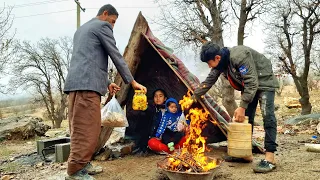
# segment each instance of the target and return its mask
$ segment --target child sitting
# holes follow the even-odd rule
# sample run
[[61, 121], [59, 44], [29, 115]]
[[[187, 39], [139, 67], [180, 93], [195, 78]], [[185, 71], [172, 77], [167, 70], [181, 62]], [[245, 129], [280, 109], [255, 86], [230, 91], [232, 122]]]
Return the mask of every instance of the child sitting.
[[[167, 93], [162, 89], [159, 88], [152, 92], [153, 102], [149, 104], [147, 109], [143, 111], [137, 111], [130, 109], [127, 114], [131, 114], [127, 117], [129, 122], [129, 126], [126, 131], [126, 136], [129, 137], [135, 135], [134, 139], [135, 145], [134, 149], [132, 153], [137, 155], [141, 155], [143, 156], [148, 154], [148, 142], [150, 138], [155, 136], [157, 130], [160, 123], [162, 117], [165, 111], [165, 102], [167, 99]], [[132, 125], [132, 122], [137, 123]]]
[[151, 138], [148, 143], [149, 148], [154, 151], [159, 152], [166, 151], [164, 152], [170, 153], [176, 148], [182, 147], [184, 142], [185, 142], [184, 132], [186, 128], [186, 121], [184, 115], [178, 107], [178, 101], [173, 98], [169, 98], [166, 102], [165, 104], [166, 110], [160, 122], [159, 126], [156, 131], [155, 138]]

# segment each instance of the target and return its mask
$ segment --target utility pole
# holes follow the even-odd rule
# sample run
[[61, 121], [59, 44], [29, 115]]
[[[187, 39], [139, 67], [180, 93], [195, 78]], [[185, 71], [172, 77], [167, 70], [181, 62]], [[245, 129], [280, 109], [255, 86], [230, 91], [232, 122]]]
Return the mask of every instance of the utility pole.
[[77, 5], [77, 28], [81, 27], [80, 26], [80, 9], [84, 12], [85, 12], [85, 8], [81, 7], [79, 0], [74, 0]]

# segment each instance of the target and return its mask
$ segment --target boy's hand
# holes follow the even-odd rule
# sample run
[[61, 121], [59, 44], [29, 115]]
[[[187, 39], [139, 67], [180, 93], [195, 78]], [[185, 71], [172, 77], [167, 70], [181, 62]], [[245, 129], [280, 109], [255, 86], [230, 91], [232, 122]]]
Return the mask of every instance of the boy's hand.
[[241, 107], [239, 107], [235, 110], [233, 120], [234, 118], [235, 122], [239, 122], [240, 123], [244, 122], [245, 118], [245, 110], [247, 110]]

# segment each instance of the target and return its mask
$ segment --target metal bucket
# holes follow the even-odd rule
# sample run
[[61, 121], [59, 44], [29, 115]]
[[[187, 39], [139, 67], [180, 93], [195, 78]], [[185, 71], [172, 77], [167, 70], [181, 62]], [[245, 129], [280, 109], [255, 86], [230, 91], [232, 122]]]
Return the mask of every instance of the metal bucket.
[[214, 169], [208, 172], [198, 173], [191, 173], [175, 171], [171, 171], [164, 169], [162, 169], [164, 174], [167, 175], [170, 180], [211, 180], [213, 179], [215, 174], [214, 173]]
[[164, 174], [167, 175], [170, 180], [211, 180], [214, 178], [216, 170], [220, 165], [222, 161], [221, 160], [217, 160], [217, 167], [207, 172], [203, 172], [199, 173], [189, 172], [173, 171], [162, 168], [161, 162], [158, 162], [157, 165], [158, 168], [161, 169]]

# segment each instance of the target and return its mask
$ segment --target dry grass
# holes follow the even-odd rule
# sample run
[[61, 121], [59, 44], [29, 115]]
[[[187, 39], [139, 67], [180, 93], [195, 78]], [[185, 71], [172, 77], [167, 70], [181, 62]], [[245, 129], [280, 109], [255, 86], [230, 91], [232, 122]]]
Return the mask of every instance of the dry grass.
[[0, 155], [1, 159], [6, 158], [15, 153], [16, 151], [14, 149], [6, 147], [7, 146], [2, 146], [0, 149]]
[[7, 163], [1, 166], [0, 165], [0, 170], [4, 171], [5, 172], [17, 172], [20, 168], [22, 166], [15, 162], [9, 162], [11, 163]]
[[36, 148], [36, 141], [37, 141], [39, 137], [34, 137], [36, 138], [29, 139], [28, 141], [18, 140], [5, 141], [1, 142], [0, 147], [0, 160], [6, 160], [10, 158], [11, 157], [17, 156], [17, 155], [26, 153], [30, 151], [34, 151]]

